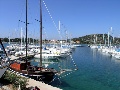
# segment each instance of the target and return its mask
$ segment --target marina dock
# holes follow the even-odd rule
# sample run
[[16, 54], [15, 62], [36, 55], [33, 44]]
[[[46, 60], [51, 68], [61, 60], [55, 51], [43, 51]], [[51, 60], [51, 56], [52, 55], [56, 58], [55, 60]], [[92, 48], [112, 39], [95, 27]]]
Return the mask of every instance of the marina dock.
[[37, 87], [41, 89], [39, 90], [62, 90], [62, 89], [55, 87], [52, 86], [41, 82], [39, 81], [37, 81], [33, 79], [29, 79], [28, 83], [27, 88], [29, 87], [33, 87], [37, 86]]
[[[29, 79], [28, 83], [27, 88], [32, 87], [33, 87], [37, 86], [40, 90], [62, 90], [62, 89], [55, 87], [52, 86], [41, 82], [37, 81], [33, 79]], [[11, 90], [8, 86], [2, 85], [0, 82], [0, 90], [4, 90], [2, 89], [7, 90]]]
[[[34, 88], [36, 85], [40, 90], [62, 90], [63, 89], [57, 88], [57, 87], [53, 87], [53, 86], [44, 83], [45, 82], [37, 81], [33, 79], [24, 76], [25, 76], [21, 75], [20, 74], [7, 70], [8, 72], [15, 73], [18, 76], [24, 77], [27, 78], [28, 82], [27, 82], [27, 85], [26, 88]], [[12, 90], [7, 85], [4, 85], [2, 83], [0, 83], [0, 90], [2, 90], [3, 87], [5, 90]], [[29, 90], [29, 89], [28, 89]], [[31, 89], [30, 89], [31, 90]]]

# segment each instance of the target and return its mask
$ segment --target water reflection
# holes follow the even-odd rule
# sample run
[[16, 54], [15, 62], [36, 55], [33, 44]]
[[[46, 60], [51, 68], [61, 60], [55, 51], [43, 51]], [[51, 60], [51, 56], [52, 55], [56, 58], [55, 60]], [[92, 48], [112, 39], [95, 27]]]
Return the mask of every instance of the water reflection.
[[[69, 71], [74, 70], [76, 65], [74, 61], [73, 59], [72, 61], [72, 56], [73, 55], [69, 56], [66, 58], [60, 58], [52, 60], [47, 59], [43, 59], [42, 61], [42, 65], [46, 67], [50, 67], [53, 68], [53, 67], [57, 70], [62, 70]], [[40, 64], [40, 59], [34, 58], [31, 60], [31, 64], [35, 66], [39, 66]]]
[[92, 51], [93, 63], [96, 59], [97, 50], [95, 49], [91, 49]]
[[[60, 61], [58, 59], [52, 60], [47, 59], [43, 59], [42, 61], [42, 65], [46, 67], [47, 67], [52, 64], [57, 63]], [[40, 66], [40, 59], [36, 58], [34, 58], [31, 60], [31, 64], [36, 66]]]

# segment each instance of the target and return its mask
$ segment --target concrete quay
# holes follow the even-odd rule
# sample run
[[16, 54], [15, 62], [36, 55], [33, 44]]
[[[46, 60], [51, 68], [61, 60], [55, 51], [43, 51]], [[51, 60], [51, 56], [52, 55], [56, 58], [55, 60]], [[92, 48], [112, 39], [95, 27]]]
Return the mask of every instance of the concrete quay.
[[30, 80], [28, 82], [27, 89], [29, 87], [33, 87], [37, 86], [37, 87], [41, 89], [39, 90], [62, 90], [62, 89], [55, 87], [52, 86], [41, 82], [39, 81], [37, 81], [33, 79], [27, 79]]

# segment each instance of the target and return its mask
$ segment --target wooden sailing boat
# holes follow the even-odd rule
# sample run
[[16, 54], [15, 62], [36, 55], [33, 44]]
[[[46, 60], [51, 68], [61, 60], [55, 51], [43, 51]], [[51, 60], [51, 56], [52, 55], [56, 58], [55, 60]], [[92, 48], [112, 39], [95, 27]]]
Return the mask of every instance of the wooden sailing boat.
[[42, 7], [41, 2], [42, 4], [41, 0], [40, 1], [40, 67], [30, 65], [30, 62], [28, 62], [27, 57], [27, 23], [28, 25], [27, 20], [27, 0], [26, 1], [26, 61], [22, 61], [18, 60], [13, 62], [12, 64], [11, 62], [10, 69], [11, 70], [12, 70], [19, 73], [20, 74], [30, 77], [34, 78], [34, 79], [46, 81], [51, 81], [53, 78], [55, 74], [56, 73], [58, 72], [54, 69], [52, 68], [46, 68], [42, 67]]

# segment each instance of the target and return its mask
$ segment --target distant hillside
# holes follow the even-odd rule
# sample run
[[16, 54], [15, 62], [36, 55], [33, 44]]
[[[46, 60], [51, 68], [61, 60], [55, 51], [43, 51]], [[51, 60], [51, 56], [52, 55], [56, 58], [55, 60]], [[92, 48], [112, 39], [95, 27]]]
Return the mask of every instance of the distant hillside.
[[[92, 35], [88, 35], [77, 38], [75, 38], [71, 39], [75, 42], [78, 42], [82, 44], [95, 44], [93, 43], [100, 44], [105, 44], [106, 43], [107, 45], [108, 41], [108, 35], [106, 34], [90, 34]], [[120, 44], [120, 38], [109, 36], [109, 42], [112, 44]]]

